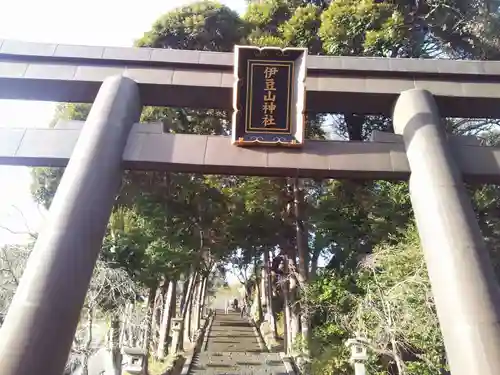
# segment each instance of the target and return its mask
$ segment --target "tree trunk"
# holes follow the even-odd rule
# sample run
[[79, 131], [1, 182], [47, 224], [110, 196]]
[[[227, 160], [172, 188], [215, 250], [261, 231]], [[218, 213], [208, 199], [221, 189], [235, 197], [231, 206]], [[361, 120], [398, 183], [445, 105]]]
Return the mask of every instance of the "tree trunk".
[[[310, 347], [311, 335], [312, 337], [311, 330], [311, 321], [310, 314], [309, 310], [306, 308], [301, 310], [300, 319], [300, 323], [302, 338], [302, 354], [304, 357], [306, 366], [309, 366], [311, 359]], [[305, 373], [309, 373], [305, 368], [301, 370]]]
[[282, 286], [283, 290], [284, 302], [284, 328], [285, 352], [290, 355], [292, 348], [292, 337], [291, 326], [292, 318], [291, 314], [289, 282], [287, 278], [284, 282]]
[[260, 295], [261, 295], [260, 284], [259, 274], [259, 270], [257, 266], [257, 258], [254, 258], [254, 267], [253, 267], [255, 275], [255, 288], [257, 303], [257, 316], [256, 323], [260, 323], [261, 322], [263, 317], [262, 310], [262, 303]]
[[83, 350], [82, 359], [82, 375], [89, 375], [88, 362], [89, 362], [90, 352], [93, 336], [93, 308], [87, 308], [87, 336]]
[[267, 303], [267, 317], [266, 317], [269, 322], [270, 326], [275, 338], [277, 337], [276, 317], [273, 304], [273, 287], [272, 276], [270, 268], [270, 262], [269, 251], [265, 249], [264, 254], [264, 269], [266, 272], [266, 288], [267, 292], [266, 294], [267, 300], [266, 305]]
[[262, 267], [260, 274], [260, 279], [261, 299], [261, 303], [263, 310], [265, 309], [267, 313], [267, 310], [268, 297], [267, 295], [268, 291], [267, 286], [268, 279], [267, 274], [266, 267]]
[[162, 318], [163, 312], [164, 303], [168, 286], [168, 280], [164, 279], [161, 283], [157, 289], [155, 297], [153, 313], [153, 319], [151, 340], [151, 344], [150, 344], [152, 352], [155, 355], [157, 352], [159, 340], [159, 335]]
[[197, 331], [200, 329], [201, 325], [202, 310], [203, 306], [204, 296], [207, 279], [207, 277], [202, 277], [202, 279], [199, 285], [199, 290], [197, 296], [197, 300], [195, 313], [195, 317], [194, 330]]
[[[305, 214], [304, 209], [305, 199], [301, 180], [295, 178], [294, 183], [294, 209], [296, 221], [296, 230], [298, 261], [298, 272], [297, 277], [299, 284], [303, 289], [307, 287], [309, 279], [309, 255], [308, 232], [305, 225]], [[302, 338], [302, 344], [301, 351], [308, 364], [310, 357], [310, 343], [311, 339], [309, 307], [306, 299], [302, 297], [300, 301], [300, 310], [297, 305], [296, 311], [300, 311], [300, 322]], [[299, 294], [295, 293], [296, 297]], [[317, 264], [317, 259], [315, 263]]]
[[[140, 346], [141, 336], [140, 328], [138, 331], [137, 328], [132, 323], [131, 319], [129, 319], [129, 323], [127, 333], [128, 331], [128, 334], [129, 344], [131, 348], [136, 348], [139, 344]], [[132, 317], [136, 312], [136, 306], [132, 303], [131, 302], [129, 313], [130, 313], [129, 317]]]
[[304, 195], [302, 187], [302, 182], [298, 179], [294, 179], [293, 189], [294, 197], [294, 210], [296, 229], [296, 236], [298, 259], [298, 268], [299, 274], [307, 283], [308, 277], [309, 253], [308, 234], [305, 223], [304, 200]]
[[117, 314], [113, 314], [111, 321], [110, 346], [110, 350], [112, 362], [113, 368], [112, 366], [113, 375], [121, 375], [122, 369], [122, 357], [120, 349], [120, 318]]
[[403, 362], [398, 349], [398, 345], [395, 339], [393, 334], [391, 334], [391, 343], [393, 355], [398, 372], [398, 375], [405, 375], [405, 371], [404, 367]]
[[314, 278], [315, 275], [316, 277], [317, 271], [319, 258], [321, 251], [322, 250], [316, 250], [312, 255], [311, 259], [310, 274]]
[[179, 306], [180, 310], [180, 315], [182, 315], [182, 311], [184, 310], [184, 307], [187, 297], [191, 281], [191, 276], [192, 276], [190, 272], [186, 272], [184, 280], [182, 287], [182, 293]]
[[186, 317], [188, 312], [188, 308], [190, 304], [192, 297], [194, 289], [194, 282], [198, 273], [194, 272], [189, 278], [187, 284], [188, 284], [185, 290], [186, 291], [183, 297], [183, 305], [182, 303], [180, 318], [182, 318], [179, 335], [180, 335], [179, 343], [176, 352], [183, 351], [183, 338], [185, 337], [186, 321]]
[[258, 272], [256, 272], [256, 281], [255, 285], [256, 289], [257, 309], [257, 316], [256, 323], [259, 324], [262, 322], [263, 318], [263, 313], [261, 297], [261, 288], [260, 281], [258, 277]]
[[363, 125], [365, 120], [365, 116], [349, 113], [351, 114], [344, 114], [344, 118], [347, 126], [348, 136], [350, 141], [363, 141]]
[[128, 346], [130, 345], [129, 340], [128, 328], [129, 322], [129, 318], [132, 313], [132, 303], [127, 303], [127, 304], [124, 311], [122, 315], [122, 320], [121, 331], [119, 341], [119, 345], [120, 347], [124, 346]]
[[200, 275], [200, 279], [198, 282], [194, 293], [192, 305], [192, 312], [191, 310], [192, 318], [191, 320], [192, 328], [190, 337], [193, 337], [195, 333], [199, 328], [199, 318], [200, 320], [199, 314], [200, 300], [202, 292], [203, 277], [201, 276]]
[[140, 338], [139, 335], [131, 324], [130, 324], [128, 328], [128, 332], [129, 344], [130, 347], [136, 347]]
[[286, 346], [285, 344], [286, 354], [292, 354], [293, 337], [292, 326], [292, 307], [291, 288], [290, 263], [289, 256], [287, 250], [285, 250], [284, 265], [283, 273], [284, 277], [284, 281], [282, 285], [284, 298], [284, 326], [286, 334], [285, 339]]
[[82, 370], [81, 374], [84, 375], [89, 375], [88, 367], [89, 357], [88, 353], [83, 353], [82, 356]]
[[202, 294], [200, 300], [200, 313], [199, 313], [201, 318], [204, 318], [205, 316], [204, 311], [205, 313], [205, 308], [206, 302], [205, 304], [207, 290], [208, 286], [208, 276], [204, 278], [204, 281], [202, 290]]
[[198, 275], [195, 275], [191, 295], [187, 302], [187, 310], [185, 318], [185, 325], [186, 323], [184, 334], [185, 332], [185, 339], [190, 342], [192, 341], [193, 329], [192, 331], [193, 325], [193, 308], [196, 303], [197, 296], [199, 288]]
[[168, 343], [169, 333], [170, 335], [171, 319], [175, 313], [176, 301], [176, 296], [177, 280], [169, 280], [168, 288], [164, 306], [162, 320], [160, 328], [159, 342], [156, 355], [158, 359], [163, 360], [167, 353]]
[[156, 292], [154, 310], [154, 323], [159, 327], [161, 323], [165, 298], [168, 287], [169, 281], [165, 279], [160, 285]]
[[154, 315], [155, 299], [157, 286], [150, 288], [148, 299], [148, 309], [146, 319], [147, 325], [146, 323], [146, 328], [144, 334], [143, 345], [143, 349], [146, 353], [146, 359], [144, 369], [144, 374], [148, 375], [148, 364], [150, 356], [150, 346], [152, 334], [153, 323]]
[[290, 331], [291, 337], [290, 341], [291, 345], [291, 352], [295, 355], [297, 354], [296, 347], [296, 341], [300, 332], [300, 315], [299, 306], [297, 302], [297, 289], [298, 285], [296, 278], [293, 276], [290, 277], [289, 290], [290, 316]]

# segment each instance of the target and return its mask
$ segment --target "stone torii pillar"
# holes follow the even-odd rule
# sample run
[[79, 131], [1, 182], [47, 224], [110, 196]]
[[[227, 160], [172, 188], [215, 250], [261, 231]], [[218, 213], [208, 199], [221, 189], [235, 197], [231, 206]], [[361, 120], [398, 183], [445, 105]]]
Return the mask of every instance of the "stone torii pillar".
[[452, 155], [436, 104], [432, 95], [425, 90], [413, 89], [402, 93], [396, 104], [394, 112], [394, 131], [403, 136], [411, 172], [409, 184], [412, 204], [430, 279], [438, 316], [452, 375], [500, 375], [500, 291], [489, 256], [459, 169]]
[[138, 85], [131, 79], [121, 76], [115, 76], [106, 79], [102, 84], [61, 181], [49, 212], [46, 226], [40, 235], [33, 250], [0, 333], [0, 375], [62, 374], [68, 357], [84, 300], [117, 192], [121, 184], [123, 152], [132, 126], [140, 118], [141, 106]]

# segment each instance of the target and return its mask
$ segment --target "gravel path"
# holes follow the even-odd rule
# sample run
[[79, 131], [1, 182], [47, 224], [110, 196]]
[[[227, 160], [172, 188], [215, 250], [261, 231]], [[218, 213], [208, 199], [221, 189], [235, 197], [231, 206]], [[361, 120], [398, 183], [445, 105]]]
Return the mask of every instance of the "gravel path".
[[250, 323], [240, 317], [239, 313], [231, 312], [226, 315], [223, 310], [218, 310], [209, 333], [207, 349], [203, 348], [196, 356], [193, 361], [190, 374], [223, 375], [262, 375], [266, 374], [281, 375], [288, 374], [278, 353], [270, 353], [260, 348], [254, 329]]

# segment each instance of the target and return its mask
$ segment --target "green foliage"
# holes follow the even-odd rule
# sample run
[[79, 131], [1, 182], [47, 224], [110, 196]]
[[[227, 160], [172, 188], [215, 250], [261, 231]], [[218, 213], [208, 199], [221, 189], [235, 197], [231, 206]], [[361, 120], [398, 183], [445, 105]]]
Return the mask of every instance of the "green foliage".
[[[436, 374], [446, 367], [444, 349], [423, 257], [415, 229], [410, 227], [405, 238], [397, 245], [382, 245], [376, 248], [372, 254], [364, 258], [355, 276], [345, 276], [333, 271], [324, 272], [310, 287], [307, 294], [314, 312], [315, 336], [316, 363], [314, 365], [318, 374], [331, 372], [341, 374], [345, 373], [345, 364], [348, 359], [348, 353], [342, 348], [346, 340], [360, 333], [370, 341], [369, 347], [371, 352], [371, 366], [378, 371], [392, 371], [396, 357], [402, 362], [407, 374], [417, 375]], [[329, 357], [333, 351], [337, 357], [333, 360]]]
[[36, 202], [48, 209], [51, 204], [60, 181], [64, 172], [64, 168], [44, 168], [34, 168], [31, 170], [32, 180], [30, 189], [32, 196]]
[[247, 22], [255, 29], [270, 33], [275, 33], [281, 24], [289, 19], [293, 11], [293, 6], [289, 7], [294, 3], [292, 2], [284, 0], [271, 0], [269, 1], [254, 3], [250, 4], [244, 17]]
[[320, 52], [322, 47], [318, 34], [319, 28], [321, 23], [320, 18], [321, 11], [320, 8], [312, 4], [306, 4], [308, 5], [298, 7], [288, 21], [280, 26], [280, 31], [284, 40], [291, 46], [309, 48], [309, 52], [312, 54], [316, 54]]
[[441, 49], [438, 53], [445, 53], [455, 58], [468, 58], [498, 60], [500, 53], [500, 44], [497, 35], [500, 28], [500, 21], [498, 13], [499, 0], [485, 0], [474, 2], [459, 0], [431, 0], [425, 3], [426, 7], [422, 10], [427, 13], [426, 19], [419, 21], [428, 32], [429, 43], [438, 44]]
[[[363, 297], [359, 299], [351, 322], [351, 326], [367, 336], [376, 348], [389, 351], [389, 355], [399, 355], [405, 363], [413, 364], [412, 369], [408, 369], [408, 374], [436, 374], [446, 367], [445, 353], [430, 287], [423, 256], [415, 230], [411, 229], [407, 238], [398, 245], [377, 248], [372, 256], [366, 260], [363, 266], [363, 273], [359, 283], [363, 290]], [[420, 372], [426, 368], [426, 372]]]
[[0, 327], [7, 312], [15, 292], [18, 286], [26, 264], [29, 256], [33, 247], [33, 242], [25, 245], [4, 245], [0, 246]]
[[500, 187], [496, 185], [483, 185], [481, 186], [473, 185], [468, 187], [473, 200], [474, 207], [480, 227], [490, 254], [492, 264], [499, 280], [500, 280], [500, 216]]
[[352, 375], [353, 370], [348, 360], [349, 356], [349, 351], [344, 345], [330, 346], [332, 345], [324, 347], [322, 351], [313, 350], [315, 356], [311, 368], [312, 374], [317, 375]]
[[85, 121], [89, 113], [91, 108], [91, 104], [77, 103], [61, 103], [57, 105], [55, 114], [53, 120], [49, 126], [54, 127], [59, 120], [66, 120]]
[[249, 39], [252, 45], [261, 47], [270, 46], [274, 46], [282, 48], [290, 47], [289, 43], [285, 40], [278, 36], [272, 35], [267, 33], [259, 32], [255, 32]]
[[357, 56], [369, 55], [374, 56], [387, 56], [403, 42], [404, 36], [402, 32], [404, 25], [404, 18], [395, 5], [389, 2], [377, 2], [373, 0], [338, 0], [331, 3], [329, 7], [321, 14], [321, 25], [319, 32], [326, 54]]
[[319, 188], [315, 196], [311, 196], [312, 207], [310, 221], [314, 228], [317, 241], [326, 247], [325, 251], [331, 255], [329, 267], [348, 274], [356, 268], [361, 255], [370, 253], [375, 246], [382, 242], [398, 243], [411, 219], [411, 204], [409, 198], [407, 185], [403, 183], [392, 183], [384, 181], [378, 181], [362, 184], [351, 182], [333, 181], [325, 184]]
[[139, 291], [138, 287], [123, 268], [112, 267], [104, 261], [98, 259], [87, 294], [84, 308], [90, 309], [94, 310], [98, 308], [100, 312], [105, 313], [117, 314], [129, 302], [134, 302]]
[[246, 27], [243, 21], [239, 18], [238, 14], [220, 3], [209, 1], [201, 1], [170, 12], [159, 18], [153, 25], [152, 30], [148, 32], [134, 44], [140, 47], [167, 48], [197, 50], [206, 50], [224, 52], [232, 51], [234, 44], [239, 43], [244, 37], [246, 33]]
[[105, 244], [103, 255], [108, 262], [116, 263], [127, 270], [134, 279], [148, 286], [155, 285], [160, 278], [165, 275], [172, 277], [178, 276], [189, 267], [192, 260], [193, 252], [192, 241], [186, 241], [186, 237], [180, 236], [178, 225], [166, 211], [164, 202], [156, 203], [154, 194], [164, 190], [158, 189], [138, 195], [133, 192], [128, 191], [127, 184], [134, 184], [130, 179], [122, 190], [122, 195], [128, 195], [129, 200], [125, 206], [118, 207], [113, 214]]

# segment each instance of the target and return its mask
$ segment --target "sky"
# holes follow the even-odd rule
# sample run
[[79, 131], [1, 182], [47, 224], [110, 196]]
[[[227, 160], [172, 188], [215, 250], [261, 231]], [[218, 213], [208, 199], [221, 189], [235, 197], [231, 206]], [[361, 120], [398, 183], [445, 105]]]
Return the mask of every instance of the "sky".
[[[76, 3], [68, 0], [16, 0], [3, 4], [0, 14], [0, 39], [11, 39], [35, 42], [111, 46], [132, 46], [134, 40], [142, 36], [157, 18], [172, 9], [187, 4], [192, 1], [172, 0], [143, 0], [139, 2], [130, 2], [128, 7], [123, 0], [88, 0]], [[30, 192], [31, 177], [29, 168], [21, 167], [0, 166], [0, 244], [25, 242], [28, 238], [26, 232], [37, 232], [43, 229], [45, 212], [33, 202]], [[0, 100], [0, 127], [47, 127], [54, 113], [55, 103], [45, 102]], [[246, 0], [222, 0], [221, 2], [239, 12], [244, 12]]]

